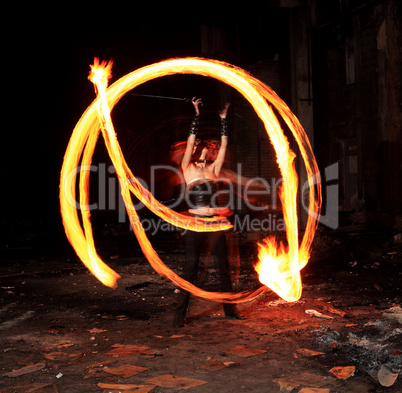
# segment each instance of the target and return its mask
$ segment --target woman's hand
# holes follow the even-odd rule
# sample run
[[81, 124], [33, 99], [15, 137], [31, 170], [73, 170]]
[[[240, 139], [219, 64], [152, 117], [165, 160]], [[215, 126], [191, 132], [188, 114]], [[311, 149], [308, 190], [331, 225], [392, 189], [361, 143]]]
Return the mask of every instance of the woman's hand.
[[219, 110], [219, 116], [222, 118], [226, 118], [227, 112], [230, 105], [230, 103], [226, 103], [224, 107], [220, 112]]
[[199, 109], [199, 105], [203, 106], [202, 102], [202, 99], [200, 98], [196, 99], [196, 97], [193, 97], [192, 99], [192, 103], [195, 109], [196, 114], [198, 115], [200, 114]]

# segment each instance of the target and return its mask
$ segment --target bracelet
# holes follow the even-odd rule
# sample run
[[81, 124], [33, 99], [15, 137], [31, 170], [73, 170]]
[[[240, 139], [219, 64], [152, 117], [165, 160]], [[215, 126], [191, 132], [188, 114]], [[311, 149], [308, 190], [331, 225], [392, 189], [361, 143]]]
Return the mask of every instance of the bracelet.
[[198, 133], [199, 117], [200, 117], [199, 114], [195, 114], [195, 115], [191, 123], [191, 124], [188, 136], [195, 135]]
[[228, 136], [228, 127], [226, 117], [221, 117], [221, 136]]

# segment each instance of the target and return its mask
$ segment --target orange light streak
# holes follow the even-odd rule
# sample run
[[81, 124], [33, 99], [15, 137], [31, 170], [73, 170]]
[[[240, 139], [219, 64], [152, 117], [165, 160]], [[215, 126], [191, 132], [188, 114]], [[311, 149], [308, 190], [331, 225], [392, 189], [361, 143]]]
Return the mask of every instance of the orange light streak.
[[[194, 58], [168, 60], [139, 69], [123, 77], [107, 88], [107, 82], [110, 77], [111, 64], [95, 62], [91, 69], [90, 79], [94, 82], [98, 97], [88, 108], [75, 127], [66, 152], [61, 173], [60, 190], [61, 213], [67, 236], [79, 256], [96, 277], [106, 285], [114, 287], [119, 275], [102, 262], [95, 250], [88, 210], [88, 171], [81, 171], [79, 185], [81, 214], [84, 233], [79, 222], [75, 200], [75, 176], [82, 153], [82, 166], [90, 164], [100, 129], [119, 179], [123, 197], [133, 230], [147, 259], [158, 273], [169, 278], [178, 286], [198, 296], [218, 301], [239, 302], [256, 298], [266, 291], [268, 287], [286, 300], [294, 301], [301, 297], [301, 284], [300, 271], [308, 261], [309, 252], [316, 228], [321, 204], [321, 190], [319, 182], [314, 189], [313, 176], [318, 176], [318, 168], [307, 137], [298, 120], [281, 99], [269, 87], [239, 68], [217, 61]], [[182, 279], [168, 268], [160, 259], [150, 243], [140, 222], [131, 200], [131, 192], [150, 209], [161, 218], [181, 228], [200, 231], [211, 231], [227, 229], [232, 226], [222, 218], [218, 220], [196, 219], [176, 213], [158, 202], [136, 179], [125, 161], [116, 137], [110, 114], [114, 106], [124, 94], [142, 83], [160, 77], [177, 73], [191, 73], [215, 78], [237, 89], [250, 103], [264, 124], [268, 135], [276, 151], [278, 165], [284, 179], [281, 194], [288, 246], [286, 250], [277, 251], [277, 245], [273, 239], [265, 239], [265, 245], [260, 245], [259, 262], [256, 268], [261, 280], [266, 286], [253, 291], [245, 291], [234, 294], [203, 291]], [[298, 179], [293, 165], [294, 155], [268, 102], [275, 106], [293, 134], [299, 146], [307, 171], [309, 186], [309, 207], [310, 211], [304, 236], [299, 247], [296, 201]]]

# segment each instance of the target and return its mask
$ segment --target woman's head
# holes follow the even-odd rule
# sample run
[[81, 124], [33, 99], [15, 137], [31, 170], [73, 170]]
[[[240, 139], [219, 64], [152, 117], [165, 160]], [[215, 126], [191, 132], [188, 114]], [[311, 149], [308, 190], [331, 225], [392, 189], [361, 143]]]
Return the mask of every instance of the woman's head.
[[192, 155], [192, 160], [195, 161], [202, 159], [204, 159], [208, 161], [213, 161], [216, 159], [220, 146], [220, 142], [216, 140], [210, 139], [205, 141], [197, 140], [194, 146], [193, 157]]
[[198, 139], [195, 142], [193, 150], [192, 161], [196, 161], [200, 159], [205, 159], [206, 155], [206, 150], [205, 152], [206, 147], [206, 143]]
[[221, 144], [220, 141], [212, 139], [210, 139], [205, 141], [207, 150], [207, 154], [208, 158], [209, 159], [213, 161], [216, 160]]

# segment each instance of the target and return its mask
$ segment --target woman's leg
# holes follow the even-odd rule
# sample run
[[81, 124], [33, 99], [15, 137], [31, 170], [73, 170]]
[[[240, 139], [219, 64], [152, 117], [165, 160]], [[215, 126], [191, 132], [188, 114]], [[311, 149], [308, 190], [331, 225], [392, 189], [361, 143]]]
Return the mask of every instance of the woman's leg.
[[[214, 250], [214, 254], [217, 266], [219, 271], [221, 284], [221, 292], [231, 292], [233, 291], [232, 287], [230, 270], [227, 252], [226, 235], [224, 231], [223, 231], [213, 233]], [[235, 303], [223, 303], [224, 311], [226, 316], [233, 317], [237, 319], [246, 319], [238, 313]]]
[[[183, 270], [182, 278], [191, 283], [194, 283], [197, 277], [199, 261], [200, 260], [201, 248], [204, 241], [205, 235], [204, 233], [191, 231], [188, 230], [184, 237], [185, 249], [185, 264]], [[184, 320], [187, 312], [190, 295], [188, 291], [181, 289], [178, 298], [178, 303], [174, 320], [173, 326], [178, 327], [184, 326]]]

